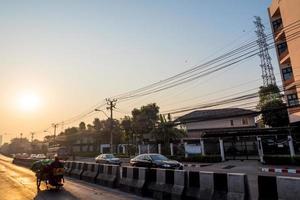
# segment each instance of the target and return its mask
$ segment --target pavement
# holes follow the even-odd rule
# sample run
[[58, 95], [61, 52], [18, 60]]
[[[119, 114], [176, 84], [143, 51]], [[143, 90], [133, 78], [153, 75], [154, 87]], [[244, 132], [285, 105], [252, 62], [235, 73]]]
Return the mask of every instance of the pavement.
[[33, 172], [28, 169], [15, 165], [11, 163], [11, 159], [0, 155], [0, 199], [3, 200], [70, 200], [78, 200], [83, 199], [96, 200], [105, 200], [109, 199], [118, 200], [138, 200], [147, 199], [130, 194], [122, 192], [118, 190], [100, 186], [99, 185], [87, 183], [82, 181], [69, 178], [65, 178], [65, 183], [63, 188], [58, 191], [46, 189], [45, 185], [41, 185], [41, 191], [37, 192], [35, 176]]

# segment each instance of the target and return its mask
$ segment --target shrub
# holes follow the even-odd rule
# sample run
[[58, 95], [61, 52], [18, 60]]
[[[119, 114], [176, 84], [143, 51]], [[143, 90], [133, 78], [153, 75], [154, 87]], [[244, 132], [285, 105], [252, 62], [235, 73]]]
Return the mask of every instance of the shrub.
[[197, 155], [195, 156], [190, 156], [186, 158], [183, 156], [169, 156], [170, 159], [172, 159], [182, 162], [203, 162], [210, 163], [221, 162], [222, 160], [220, 156], [218, 155], [207, 155], [203, 156], [201, 155]]
[[265, 164], [280, 165], [300, 165], [300, 156], [296, 156], [293, 158], [292, 158], [288, 155], [264, 155], [264, 158]]

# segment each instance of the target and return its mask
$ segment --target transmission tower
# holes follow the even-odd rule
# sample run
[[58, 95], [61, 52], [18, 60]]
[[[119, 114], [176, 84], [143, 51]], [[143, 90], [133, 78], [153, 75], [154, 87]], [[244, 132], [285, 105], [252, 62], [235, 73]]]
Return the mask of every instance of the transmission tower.
[[260, 66], [262, 70], [262, 72], [263, 86], [274, 85], [276, 85], [276, 82], [270, 56], [268, 50], [267, 36], [266, 35], [264, 32], [265, 27], [264, 26], [261, 21], [261, 19], [259, 16], [255, 16], [255, 20], [254, 23], [256, 26], [256, 32], [255, 30], [258, 40], [257, 38], [257, 43], [259, 47], [259, 55], [261, 62]]

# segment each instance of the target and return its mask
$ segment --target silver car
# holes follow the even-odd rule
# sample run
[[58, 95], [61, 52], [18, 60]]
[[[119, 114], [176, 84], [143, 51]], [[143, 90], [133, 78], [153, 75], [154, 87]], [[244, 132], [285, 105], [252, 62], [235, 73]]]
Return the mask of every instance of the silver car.
[[121, 165], [121, 162], [119, 158], [117, 158], [112, 154], [101, 154], [95, 158], [95, 162], [98, 163], [104, 164], [108, 164]]

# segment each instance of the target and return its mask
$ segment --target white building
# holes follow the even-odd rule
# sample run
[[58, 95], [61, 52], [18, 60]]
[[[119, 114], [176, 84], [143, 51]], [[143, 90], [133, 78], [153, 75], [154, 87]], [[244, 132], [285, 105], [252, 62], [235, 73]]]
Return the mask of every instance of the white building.
[[218, 129], [236, 129], [256, 127], [255, 120], [256, 112], [251, 110], [244, 109], [238, 108], [227, 108], [223, 109], [201, 110], [194, 111], [178, 118], [176, 121], [180, 121], [182, 123], [186, 126], [187, 134], [187, 138], [192, 139], [197, 139], [201, 138], [206, 131]]

